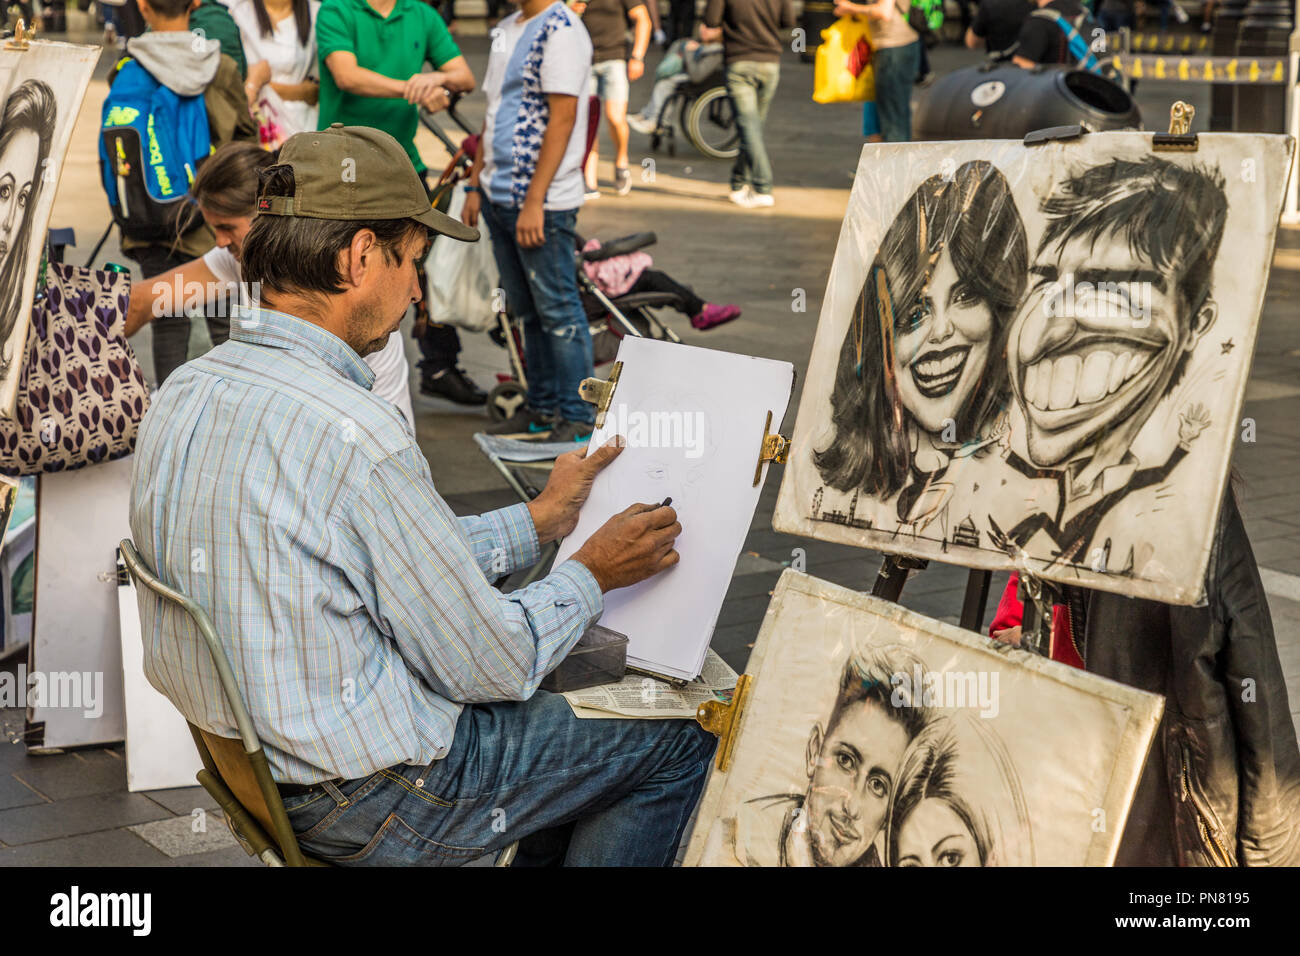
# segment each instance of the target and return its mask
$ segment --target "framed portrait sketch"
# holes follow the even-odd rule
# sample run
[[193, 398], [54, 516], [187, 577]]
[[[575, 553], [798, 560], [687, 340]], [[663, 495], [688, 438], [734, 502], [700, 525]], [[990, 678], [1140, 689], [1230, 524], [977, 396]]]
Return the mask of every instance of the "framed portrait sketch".
[[686, 857], [686, 865], [799, 866], [955, 866], [1108, 865], [1113, 861], [1147, 753], [1163, 709], [1164, 699], [927, 618], [882, 600], [788, 569], [778, 582], [749, 664], [752, 686], [736, 727], [730, 767], [710, 775]]
[[30, 315], [54, 197], [81, 103], [101, 48], [33, 40], [27, 50], [0, 50], [0, 415], [12, 416], [27, 339]]
[[1201, 134], [1195, 152], [1154, 152], [1150, 132], [1110, 132], [1035, 146], [1003, 141], [865, 146], [828, 283], [774, 521], [776, 530], [978, 568], [1026, 570], [1051, 580], [1177, 604], [1198, 604], [1234, 443], [1242, 438], [1241, 409], [1294, 141], [1278, 134]]

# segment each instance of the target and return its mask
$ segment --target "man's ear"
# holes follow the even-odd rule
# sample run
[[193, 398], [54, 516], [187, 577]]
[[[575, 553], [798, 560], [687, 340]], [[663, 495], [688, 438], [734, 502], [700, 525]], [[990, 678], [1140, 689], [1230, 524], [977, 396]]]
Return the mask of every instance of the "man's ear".
[[382, 254], [374, 232], [369, 229], [360, 229], [353, 236], [348, 246], [343, 251], [346, 267], [339, 272], [354, 286], [360, 286], [367, 272], [375, 267], [375, 256]]
[[813, 727], [809, 737], [806, 755], [806, 769], [808, 777], [812, 779], [817, 768], [824, 739], [824, 730], [818, 722]]
[[1218, 312], [1217, 303], [1208, 295], [1204, 302], [1194, 317], [1194, 326], [1192, 330], [1192, 337], [1188, 345], [1189, 350], [1193, 348], [1213, 325], [1217, 317]]

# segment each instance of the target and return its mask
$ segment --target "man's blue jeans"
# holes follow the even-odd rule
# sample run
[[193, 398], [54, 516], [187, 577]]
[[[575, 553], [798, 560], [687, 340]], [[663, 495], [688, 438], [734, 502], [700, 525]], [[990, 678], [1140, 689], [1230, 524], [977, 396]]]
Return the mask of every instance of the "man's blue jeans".
[[523, 328], [524, 356], [528, 381], [528, 404], [536, 411], [546, 414], [558, 411], [560, 417], [573, 422], [591, 424], [595, 416], [594, 407], [580, 398], [577, 390], [582, 380], [593, 375], [593, 354], [588, 322], [579, 296], [575, 263], [577, 210], [544, 211], [544, 245], [529, 250], [520, 246], [516, 239], [517, 209], [483, 200], [481, 214], [486, 218], [501, 282], [509, 306]]
[[758, 194], [770, 194], [772, 190], [773, 172], [764, 141], [764, 124], [779, 81], [780, 63], [749, 61], [736, 61], [727, 65], [725, 71], [726, 85], [736, 113], [736, 120], [740, 133], [739, 151], [731, 175], [730, 187], [734, 192], [749, 183]]
[[688, 720], [578, 720], [564, 697], [540, 691], [528, 701], [466, 706], [461, 715], [447, 756], [424, 767], [401, 765], [381, 770], [366, 778], [333, 784], [284, 800], [289, 819], [306, 853], [343, 865], [458, 865], [522, 839], [518, 863], [536, 862], [537, 854], [566, 839], [561, 855], [566, 865], [670, 866], [699, 797], [715, 747], [715, 739]]
[[875, 74], [875, 97], [882, 136], [885, 142], [908, 142], [911, 138], [911, 93], [916, 80], [920, 59], [920, 40], [903, 46], [873, 50], [872, 63]]

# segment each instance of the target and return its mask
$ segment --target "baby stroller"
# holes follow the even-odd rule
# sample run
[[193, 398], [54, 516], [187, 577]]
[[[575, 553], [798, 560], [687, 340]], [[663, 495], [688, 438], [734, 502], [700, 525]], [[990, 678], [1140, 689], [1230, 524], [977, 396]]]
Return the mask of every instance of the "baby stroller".
[[[593, 348], [593, 365], [600, 366], [613, 361], [623, 336], [646, 337], [677, 343], [681, 342], [680, 337], [658, 319], [652, 309], [676, 306], [677, 297], [671, 293], [661, 292], [630, 293], [616, 297], [607, 296], [587, 275], [582, 266], [583, 262], [595, 262], [643, 249], [658, 241], [654, 232], [641, 232], [603, 243], [599, 249], [582, 251], [583, 239], [579, 237], [574, 266], [582, 303], [588, 319]], [[498, 374], [498, 383], [488, 392], [487, 413], [495, 421], [506, 421], [521, 408], [527, 397], [527, 379], [523, 356], [521, 327], [508, 308], [497, 314], [497, 326], [489, 332], [491, 339], [507, 351], [510, 372]]]

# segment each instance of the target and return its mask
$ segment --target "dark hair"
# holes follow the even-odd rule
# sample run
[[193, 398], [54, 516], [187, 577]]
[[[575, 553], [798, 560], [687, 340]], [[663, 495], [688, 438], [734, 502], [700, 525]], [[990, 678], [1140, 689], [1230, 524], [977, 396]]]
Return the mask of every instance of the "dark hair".
[[162, 16], [168, 19], [176, 19], [188, 13], [192, 0], [147, 0], [150, 7]]
[[236, 216], [251, 216], [255, 213], [259, 182], [259, 171], [276, 163], [276, 153], [270, 152], [253, 143], [243, 142], [231, 142], [222, 146], [202, 163], [190, 189], [190, 193], [195, 202], [223, 215]]
[[[242, 247], [240, 258], [244, 281], [261, 283], [266, 291], [283, 294], [338, 294], [344, 291], [344, 278], [338, 271], [338, 254], [349, 245], [357, 232], [367, 228], [374, 233], [387, 261], [391, 263], [397, 261], [397, 250], [414, 234], [426, 235], [427, 227], [413, 219], [387, 219], [342, 221], [266, 214], [256, 216]], [[296, 190], [292, 165], [280, 164], [260, 170], [261, 188], [259, 197], [292, 196]]]
[[898, 862], [898, 835], [905, 820], [922, 800], [929, 798], [942, 800], [960, 820], [974, 841], [981, 866], [986, 865], [992, 848], [992, 835], [985, 821], [961, 795], [954, 779], [958, 752], [957, 740], [948, 721], [933, 724], [927, 738], [917, 740], [905, 756], [899, 774], [900, 785], [896, 791], [889, 815], [887, 843], [888, 864], [895, 867]]
[[1126, 241], [1132, 253], [1152, 263], [1157, 270], [1176, 272], [1175, 286], [1191, 318], [1195, 316], [1209, 295], [1213, 267], [1225, 228], [1227, 209], [1224, 178], [1220, 170], [1194, 165], [1187, 168], [1150, 155], [1137, 160], [1118, 159], [1087, 169], [1062, 183], [1041, 205], [1048, 221], [1038, 249], [1039, 254], [1054, 243], [1059, 246], [1079, 236], [1094, 244], [1104, 235], [1112, 234]]
[[[12, 333], [22, 306], [23, 286], [22, 278], [29, 252], [33, 228], [32, 218], [44, 179], [44, 166], [49, 154], [57, 118], [57, 101], [51, 87], [43, 81], [31, 79], [18, 86], [5, 102], [0, 121], [0, 158], [20, 131], [33, 131], [39, 137], [32, 190], [26, 201], [15, 235], [15, 242], [0, 266], [0, 345], [9, 339]], [[20, 357], [24, 342], [17, 345], [16, 352]]]
[[917, 188], [886, 231], [858, 298], [841, 350], [832, 395], [832, 420], [836, 435], [828, 447], [813, 454], [825, 484], [842, 491], [857, 490], [887, 498], [906, 485], [912, 456], [893, 372], [894, 329], [896, 316], [907, 314], [928, 288], [934, 269], [946, 247], [958, 275], [989, 308], [994, 329], [987, 365], [956, 423], [959, 435], [980, 436], [991, 418], [1004, 408], [1009, 396], [1005, 349], [1012, 319], [1024, 293], [1028, 264], [1027, 239], [1007, 181], [998, 169], [984, 160], [963, 163], [950, 178], [932, 175]]
[[[292, 0], [292, 11], [297, 29], [298, 39], [301, 46], [306, 47], [311, 36], [312, 28], [309, 0]], [[266, 9], [264, 0], [251, 0], [259, 29], [263, 37], [270, 37], [273, 31], [273, 27]]]
[[[929, 719], [928, 709], [922, 705], [921, 688], [907, 690], [917, 673], [924, 675], [924, 666], [918, 657], [900, 645], [889, 645], [881, 647], [870, 646], [853, 653], [843, 668], [834, 704], [826, 725], [826, 736], [834, 729], [844, 709], [853, 704], [870, 701], [903, 727], [910, 739], [920, 732]], [[894, 706], [894, 675], [904, 675], [907, 682], [896, 690], [903, 699], [902, 706]]]

